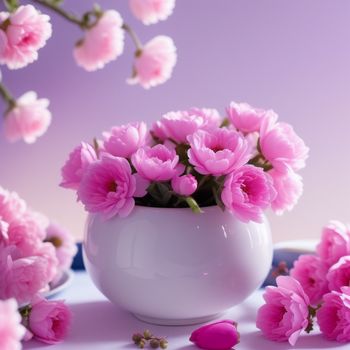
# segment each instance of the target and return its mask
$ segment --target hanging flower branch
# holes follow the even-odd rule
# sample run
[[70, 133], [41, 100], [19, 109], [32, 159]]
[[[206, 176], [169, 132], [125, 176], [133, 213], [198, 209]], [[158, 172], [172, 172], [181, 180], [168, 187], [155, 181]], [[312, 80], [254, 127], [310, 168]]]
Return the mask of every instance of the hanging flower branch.
[[[77, 25], [83, 32], [83, 36], [77, 40], [73, 49], [73, 56], [78, 66], [90, 72], [101, 69], [107, 64], [115, 60], [122, 54], [124, 49], [125, 33], [129, 36], [135, 46], [134, 60], [131, 77], [126, 81], [130, 84], [138, 84], [146, 89], [162, 84], [170, 78], [176, 62], [176, 48], [172, 39], [167, 36], [157, 36], [146, 43], [142, 43], [133, 29], [123, 19], [119, 12], [113, 9], [104, 10], [97, 5], [80, 16], [75, 15], [62, 7], [62, 0], [32, 0], [33, 4], [21, 5], [19, 0], [3, 0], [8, 11], [0, 13], [0, 65], [6, 65], [10, 70], [23, 68], [38, 59], [40, 49], [44, 47], [52, 34], [52, 28], [49, 15], [41, 13], [34, 5], [39, 5], [64, 18], [73, 25]], [[5, 135], [9, 141], [15, 141], [21, 139], [28, 143], [33, 142], [47, 130], [51, 120], [51, 115], [47, 109], [49, 102], [45, 99], [38, 100], [34, 92], [30, 92], [17, 99], [11, 95], [2, 81], [0, 87], [0, 94], [7, 106], [5, 113]], [[129, 5], [133, 14], [146, 25], [155, 23], [161, 20], [165, 20], [172, 12], [175, 5], [175, 0], [130, 0]]]

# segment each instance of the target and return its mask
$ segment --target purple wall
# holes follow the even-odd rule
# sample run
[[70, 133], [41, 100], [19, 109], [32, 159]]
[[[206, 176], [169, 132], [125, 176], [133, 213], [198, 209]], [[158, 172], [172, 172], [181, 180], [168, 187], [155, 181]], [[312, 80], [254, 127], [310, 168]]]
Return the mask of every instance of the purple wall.
[[[174, 13], [167, 21], [146, 28], [133, 18], [127, 7], [127, 1], [99, 1], [104, 8], [115, 7], [119, 9], [126, 22], [130, 23], [145, 41], [158, 34], [171, 35], [178, 48], [178, 62], [172, 79], [164, 85], [146, 91], [141, 88], [128, 86], [124, 82], [131, 72], [131, 56], [134, 49], [131, 41], [127, 40], [125, 54], [102, 70], [90, 74], [75, 65], [71, 51], [74, 42], [81, 37], [80, 30], [53, 14], [54, 35], [40, 52], [40, 60], [24, 69], [10, 72], [3, 67], [4, 81], [17, 96], [32, 88], [41, 96], [49, 98], [54, 118], [48, 133], [31, 146], [22, 143], [10, 144], [0, 137], [0, 184], [8, 189], [15, 190], [33, 207], [58, 220], [69, 228], [78, 236], [82, 235], [85, 214], [81, 206], [76, 203], [74, 194], [58, 187], [61, 166], [72, 148], [82, 140], [90, 140], [111, 126], [133, 120], [144, 120], [150, 123], [167, 111], [196, 106], [216, 107], [222, 112], [230, 100], [247, 101], [253, 105], [273, 109], [279, 113], [281, 120], [291, 123], [312, 149], [307, 167], [303, 172], [306, 192], [293, 212], [277, 217], [269, 212], [275, 240], [318, 237], [322, 225], [333, 217], [347, 222], [350, 216], [349, 152], [350, 148], [350, 2], [346, 0], [330, 1], [308, 0], [288, 1], [266, 0], [186, 0], [178, 1]], [[65, 7], [80, 11], [86, 9], [93, 1], [65, 1]]]

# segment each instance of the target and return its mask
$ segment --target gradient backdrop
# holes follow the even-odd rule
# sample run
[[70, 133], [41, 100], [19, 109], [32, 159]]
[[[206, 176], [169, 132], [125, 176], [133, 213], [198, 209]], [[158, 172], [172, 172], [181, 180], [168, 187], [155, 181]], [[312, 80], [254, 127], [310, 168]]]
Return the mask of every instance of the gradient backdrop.
[[[350, 222], [350, 164], [350, 0], [284, 0], [178, 0], [174, 13], [167, 21], [146, 27], [132, 17], [126, 0], [97, 1], [105, 8], [118, 8], [127, 23], [133, 26], [144, 42], [158, 34], [171, 35], [178, 48], [178, 62], [171, 80], [165, 84], [147, 91], [126, 85], [125, 80], [131, 72], [131, 58], [134, 48], [128, 37], [124, 55], [100, 71], [88, 73], [75, 65], [71, 53], [74, 42], [83, 35], [77, 27], [53, 15], [54, 34], [40, 54], [39, 60], [26, 68], [11, 72], [3, 68], [4, 81], [16, 97], [33, 88], [40, 96], [50, 98], [53, 121], [47, 134], [31, 146], [23, 143], [9, 144], [0, 137], [0, 184], [4, 187], [18, 192], [32, 207], [61, 222], [78, 237], [82, 236], [85, 214], [81, 206], [75, 202], [75, 193], [58, 188], [61, 167], [71, 149], [82, 140], [90, 140], [113, 125], [141, 119], [151, 123], [165, 112], [194, 106], [215, 107], [223, 113], [225, 107], [231, 100], [246, 101], [255, 106], [275, 109], [282, 120], [293, 124], [297, 132], [311, 148], [307, 167], [302, 173], [305, 184], [305, 192], [297, 207], [280, 218], [269, 212], [275, 241], [290, 239], [319, 237], [321, 226], [332, 218]], [[91, 0], [66, 0], [64, 6], [80, 13], [90, 7]]]

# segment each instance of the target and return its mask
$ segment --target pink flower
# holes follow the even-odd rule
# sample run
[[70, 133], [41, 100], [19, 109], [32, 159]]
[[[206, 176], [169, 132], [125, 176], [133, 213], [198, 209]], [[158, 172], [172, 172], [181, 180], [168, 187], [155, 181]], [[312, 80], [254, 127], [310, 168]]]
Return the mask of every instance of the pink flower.
[[348, 256], [344, 256], [340, 258], [338, 262], [331, 266], [328, 272], [327, 277], [328, 282], [329, 290], [341, 292], [341, 287], [346, 286], [350, 286], [350, 255]]
[[170, 78], [177, 59], [176, 48], [172, 39], [166, 36], [157, 36], [145, 44], [140, 53], [135, 56], [133, 76], [126, 81], [130, 84], [139, 84], [146, 89], [162, 84]]
[[39, 12], [31, 5], [23, 5], [25, 6], [20, 6], [12, 13], [1, 12], [0, 15], [1, 26], [0, 33], [0, 63], [7, 65], [9, 69], [16, 69], [24, 67], [30, 63], [34, 62], [38, 57], [38, 50], [45, 46], [47, 40], [51, 37], [52, 31], [51, 25], [49, 21], [50, 17]]
[[331, 340], [335, 340], [339, 342], [350, 342], [350, 329], [349, 325], [350, 315], [350, 287], [342, 287], [341, 292], [333, 291], [325, 295], [324, 295], [322, 307], [317, 311], [317, 321], [321, 331], [325, 337]]
[[272, 181], [269, 175], [264, 172], [263, 169], [250, 165], [244, 165], [227, 176], [221, 196], [221, 198], [227, 209], [241, 220], [245, 222], [252, 220], [259, 222], [263, 222], [263, 211], [270, 206], [271, 202], [276, 195], [276, 193], [272, 185]]
[[115, 59], [122, 54], [124, 47], [124, 30], [122, 29], [123, 21], [118, 11], [113, 10], [109, 10], [104, 12], [95, 25], [91, 28], [87, 29], [84, 39], [79, 40], [74, 49], [73, 54], [77, 64], [88, 71], [92, 71], [103, 68], [104, 65]]
[[132, 12], [136, 18], [140, 20], [146, 25], [157, 23], [158, 21], [167, 19], [172, 13], [175, 6], [175, 0], [129, 0], [129, 5]]
[[317, 305], [322, 299], [323, 295], [329, 291], [328, 287], [328, 283], [326, 277], [328, 270], [327, 266], [318, 256], [312, 255], [301, 255], [298, 260], [294, 262], [294, 266], [289, 275], [299, 281], [305, 292], [308, 296], [312, 305]]
[[291, 277], [284, 276], [280, 276], [276, 278], [277, 287], [271, 286], [267, 287], [264, 295], [265, 303], [258, 311], [256, 326], [260, 329], [267, 338], [271, 340], [280, 342], [288, 340], [291, 345], [295, 345], [302, 331], [306, 329], [308, 325], [308, 320], [309, 312], [308, 308], [309, 304], [309, 298], [305, 293], [299, 282]]
[[0, 185], [0, 219], [8, 223], [18, 218], [24, 214], [27, 209], [26, 204], [24, 200], [20, 198], [16, 192], [10, 192], [4, 189]]
[[140, 148], [146, 144], [146, 139], [148, 135], [147, 130], [147, 125], [143, 122], [138, 123], [130, 123], [125, 125], [113, 127], [110, 132], [105, 132], [103, 135], [105, 139], [104, 143], [104, 147], [105, 151], [106, 151], [114, 156], [128, 158]]
[[274, 114], [277, 120], [277, 115], [275, 115], [273, 111], [270, 110], [266, 111], [262, 109], [253, 108], [253, 107], [246, 103], [239, 103], [231, 102], [229, 107], [227, 109], [227, 115], [229, 120], [234, 126], [238, 130], [247, 133], [255, 132], [259, 131], [263, 120], [268, 114]]
[[240, 335], [237, 329], [237, 323], [230, 320], [224, 320], [209, 324], [201, 327], [192, 332], [189, 340], [193, 343], [200, 348], [210, 350], [228, 350], [230, 349], [239, 343]]
[[16, 301], [14, 299], [10, 299], [4, 301], [0, 300], [0, 349], [5, 350], [20, 350], [22, 347], [20, 342], [25, 333], [25, 327], [21, 323], [21, 317], [17, 310], [18, 306]]
[[22, 138], [27, 143], [34, 143], [38, 137], [42, 136], [47, 130], [51, 122], [51, 113], [47, 108], [50, 102], [46, 99], [37, 99], [37, 93], [30, 91], [21, 96], [16, 102], [16, 106], [11, 109], [6, 113], [4, 121], [4, 130], [6, 138], [11, 142], [14, 142]]
[[46, 237], [46, 242], [50, 242], [55, 247], [55, 251], [58, 262], [58, 266], [61, 271], [64, 271], [69, 269], [72, 263], [74, 257], [77, 252], [77, 248], [74, 240], [72, 235], [66, 230], [60, 226], [55, 223], [51, 223], [48, 227], [46, 231], [47, 236]]
[[200, 129], [209, 130], [220, 127], [221, 122], [221, 118], [217, 110], [204, 108], [202, 109], [196, 108], [192, 108], [185, 111], [169, 112], [162, 116], [161, 120], [156, 122], [153, 126], [153, 132], [156, 137], [163, 141], [168, 138], [178, 143], [187, 143], [187, 137]]
[[277, 193], [277, 194], [271, 205], [273, 211], [278, 215], [282, 215], [286, 210], [290, 211], [297, 203], [303, 192], [303, 188], [302, 177], [290, 169], [285, 172], [281, 172], [275, 169], [271, 169], [268, 173], [271, 177], [273, 181], [273, 185]]
[[333, 220], [329, 222], [323, 229], [321, 240], [316, 249], [318, 255], [330, 266], [337, 262], [342, 256], [350, 255], [350, 244], [349, 229], [345, 225], [338, 221]]
[[188, 174], [190, 175], [185, 175], [178, 177], [173, 177], [171, 181], [171, 185], [174, 191], [180, 195], [185, 196], [187, 196], [186, 197], [191, 195], [196, 191], [198, 183], [197, 182], [196, 178], [192, 175]]
[[127, 217], [133, 209], [135, 204], [133, 196], [143, 196], [145, 193], [145, 188], [137, 188], [136, 176], [132, 175], [130, 165], [126, 159], [112, 156], [104, 153], [99, 160], [91, 164], [87, 169], [78, 189], [78, 196], [84, 205], [86, 210], [93, 213], [102, 213], [106, 220], [116, 215], [120, 217]]
[[189, 160], [190, 163], [195, 166], [196, 171], [204, 175], [210, 174], [215, 176], [226, 175], [248, 162], [250, 154], [248, 144], [244, 137], [238, 132], [224, 128], [218, 128], [210, 131], [198, 130], [192, 135], [188, 136], [188, 140], [191, 147], [188, 152]]
[[71, 320], [71, 313], [68, 307], [64, 303], [63, 301], [48, 301], [38, 296], [32, 301], [28, 322], [30, 331], [31, 331], [36, 339], [47, 344], [56, 344], [61, 342], [67, 334]]
[[167, 181], [178, 175], [182, 174], [184, 170], [184, 166], [181, 164], [179, 164], [179, 158], [176, 154], [175, 150], [167, 148], [166, 146], [159, 144], [152, 147], [146, 146], [138, 150], [132, 157], [132, 163], [135, 168], [140, 176], [150, 181]]
[[276, 170], [284, 172], [288, 170], [289, 167], [296, 171], [299, 170], [305, 166], [305, 162], [308, 156], [309, 149], [301, 138], [296, 134], [291, 125], [284, 123], [276, 123], [276, 115], [273, 114], [263, 119], [260, 130], [260, 140], [259, 142], [262, 154], [272, 165]]
[[77, 190], [81, 181], [82, 177], [88, 166], [92, 163], [97, 160], [97, 156], [95, 151], [93, 147], [89, 144], [83, 142], [78, 146], [70, 153], [69, 158], [61, 169], [62, 181], [60, 184], [61, 187]]

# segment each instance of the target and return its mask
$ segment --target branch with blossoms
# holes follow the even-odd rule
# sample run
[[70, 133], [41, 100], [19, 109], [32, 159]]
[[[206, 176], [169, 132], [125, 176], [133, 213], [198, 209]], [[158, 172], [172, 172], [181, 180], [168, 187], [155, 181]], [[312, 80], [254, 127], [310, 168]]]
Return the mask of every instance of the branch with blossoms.
[[[160, 35], [155, 37], [146, 43], [142, 43], [137, 34], [129, 24], [125, 23], [120, 13], [113, 9], [103, 10], [98, 4], [81, 15], [74, 14], [63, 7], [61, 0], [31, 0], [33, 4], [21, 5], [19, 0], [3, 0], [8, 12], [0, 12], [0, 65], [6, 65], [10, 70], [23, 68], [39, 58], [39, 50], [43, 48], [52, 34], [52, 28], [49, 15], [43, 13], [35, 7], [37, 5], [63, 18], [73, 25], [78, 26], [82, 31], [84, 35], [76, 41], [73, 51], [73, 55], [77, 65], [89, 72], [101, 69], [107, 64], [115, 60], [122, 54], [124, 49], [125, 33], [129, 36], [135, 47], [131, 75], [127, 80], [128, 84], [137, 84], [146, 89], [162, 84], [171, 77], [177, 58], [175, 44], [169, 36]], [[34, 92], [25, 93], [21, 98], [15, 98], [6, 87], [4, 82], [0, 82], [0, 94], [6, 105], [4, 116], [6, 138], [11, 142], [21, 139], [28, 143], [32, 143], [39, 137], [45, 133], [51, 121], [51, 115], [48, 109], [49, 103], [47, 99], [38, 99]], [[129, 0], [131, 13], [146, 25], [152, 24], [165, 19], [172, 13], [175, 5], [175, 0]]]

